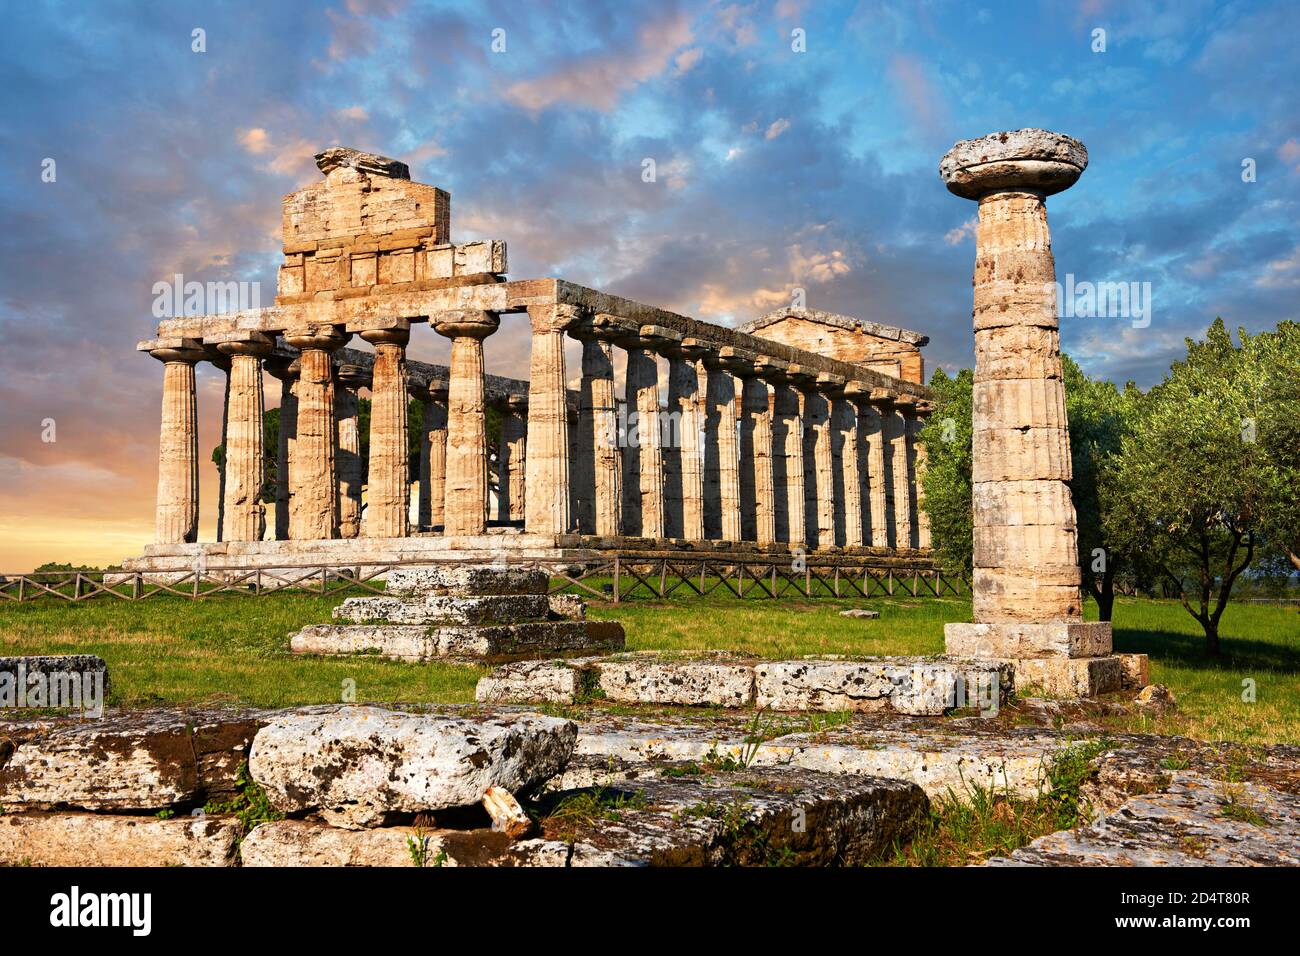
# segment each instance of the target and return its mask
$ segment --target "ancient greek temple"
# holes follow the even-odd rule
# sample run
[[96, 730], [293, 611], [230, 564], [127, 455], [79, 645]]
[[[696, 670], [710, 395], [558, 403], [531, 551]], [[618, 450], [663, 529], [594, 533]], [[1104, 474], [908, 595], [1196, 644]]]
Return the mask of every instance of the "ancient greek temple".
[[[931, 543], [917, 475], [926, 458], [916, 436], [931, 406], [923, 382], [922, 334], [812, 310], [785, 308], [731, 329], [553, 278], [508, 280], [504, 241], [450, 242], [450, 194], [411, 180], [405, 163], [345, 148], [331, 148], [315, 157], [324, 178], [283, 199], [283, 256], [274, 306], [161, 320], [153, 338], [136, 346], [162, 362], [163, 390], [155, 545], [124, 567], [156, 571], [189, 568], [199, 556], [212, 568], [498, 557], [550, 558], [619, 549], [762, 553], [807, 552], [925, 556]], [[226, 375], [218, 541], [199, 543], [199, 467], [195, 368], [209, 361]], [[483, 343], [510, 313], [526, 314], [531, 352], [527, 382], [486, 374]], [[278, 381], [280, 414], [274, 504], [265, 503], [264, 371]], [[405, 355], [413, 335], [449, 338], [450, 367], [414, 362]], [[408, 396], [421, 403], [418, 474], [409, 474]], [[369, 460], [360, 460], [358, 390], [370, 393]], [[616, 386], [616, 349], [626, 353], [622, 396]], [[568, 340], [580, 342], [580, 369], [565, 361]], [[373, 350], [346, 347], [355, 335]]]

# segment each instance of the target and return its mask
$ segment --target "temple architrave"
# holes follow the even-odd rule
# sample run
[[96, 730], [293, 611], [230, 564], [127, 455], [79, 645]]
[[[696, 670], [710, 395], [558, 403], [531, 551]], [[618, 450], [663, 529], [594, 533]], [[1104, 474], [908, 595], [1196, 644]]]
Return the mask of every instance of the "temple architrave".
[[[811, 310], [778, 310], [737, 329], [709, 323], [555, 278], [509, 280], [503, 240], [452, 243], [449, 193], [411, 180], [403, 162], [346, 148], [331, 148], [315, 157], [324, 178], [283, 199], [283, 256], [275, 305], [266, 308], [163, 319], [152, 338], [137, 345], [164, 365], [155, 545], [123, 564], [127, 570], [188, 571], [201, 561], [207, 569], [389, 563], [407, 560], [592, 557], [615, 550], [757, 554], [803, 552], [907, 560], [928, 567], [930, 530], [918, 501], [919, 429], [931, 408], [918, 333]], [[214, 363], [227, 377], [218, 542], [198, 542], [198, 448], [195, 365]], [[490, 375], [484, 367], [484, 344], [510, 312], [528, 316], [532, 351], [527, 382]], [[410, 342], [431, 334], [450, 340], [449, 368], [407, 359]], [[264, 371], [278, 384], [281, 425], [277, 448], [266, 448]], [[360, 388], [371, 395], [368, 482], [363, 492], [356, 402]], [[421, 402], [418, 471], [409, 475], [407, 398]], [[621, 397], [615, 383], [615, 350], [626, 352], [628, 372]], [[488, 409], [502, 417], [498, 440], [489, 448]], [[268, 451], [277, 463], [274, 493], [265, 490]], [[580, 342], [580, 362], [566, 363], [566, 342]], [[348, 347], [355, 338], [370, 344], [369, 352]]]

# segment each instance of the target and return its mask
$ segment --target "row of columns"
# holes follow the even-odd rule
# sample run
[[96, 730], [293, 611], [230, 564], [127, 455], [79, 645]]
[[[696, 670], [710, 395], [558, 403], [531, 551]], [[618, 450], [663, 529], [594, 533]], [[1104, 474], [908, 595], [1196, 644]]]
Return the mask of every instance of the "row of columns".
[[[754, 542], [816, 548], [837, 546], [930, 547], [916, 473], [925, 453], [915, 439], [921, 423], [914, 400], [782, 361], [559, 304], [530, 307], [532, 350], [528, 397], [514, 395], [505, 406], [497, 454], [498, 522], [522, 522], [527, 531]], [[331, 362], [348, 336], [334, 325], [291, 330], [283, 338], [300, 351], [296, 359], [271, 358], [272, 340], [256, 332], [231, 335], [202, 347], [188, 341], [169, 342], [151, 352], [165, 364], [157, 535], [160, 544], [196, 540], [198, 512], [194, 364], [203, 358], [228, 362], [219, 540], [261, 540], [265, 529], [262, 368], [281, 381], [275, 533], [276, 538], [402, 537], [410, 533], [406, 357], [410, 326], [404, 323], [359, 334], [376, 349], [373, 371]], [[482, 342], [500, 323], [494, 312], [458, 311], [432, 316], [433, 329], [451, 340], [450, 376], [417, 396], [424, 403], [419, 462], [418, 524], [460, 536], [486, 531], [490, 493]], [[356, 390], [367, 383], [372, 390], [369, 502], [362, 521], [360, 444]], [[583, 342], [579, 405], [570, 422], [564, 348], [569, 335]], [[614, 391], [614, 347], [627, 351], [626, 400], [621, 406]], [[667, 359], [667, 406], [660, 406], [659, 357]]]

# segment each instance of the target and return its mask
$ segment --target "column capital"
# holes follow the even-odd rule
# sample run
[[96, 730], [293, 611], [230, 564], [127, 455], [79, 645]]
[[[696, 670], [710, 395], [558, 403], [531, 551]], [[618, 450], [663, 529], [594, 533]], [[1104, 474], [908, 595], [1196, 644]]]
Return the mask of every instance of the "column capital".
[[358, 333], [363, 340], [373, 345], [397, 345], [404, 346], [408, 344], [410, 336], [410, 322], [403, 319], [401, 323], [387, 328], [375, 328], [362, 330]]
[[791, 363], [768, 355], [758, 354], [755, 360], [755, 368], [758, 376], [771, 383], [784, 383], [788, 378], [788, 373]]
[[334, 373], [340, 384], [354, 391], [363, 387], [371, 387], [373, 380], [373, 374], [372, 370], [360, 365], [348, 363], [342, 363], [334, 366]]
[[240, 355], [248, 355], [264, 359], [272, 353], [274, 343], [271, 337], [262, 333], [251, 331], [236, 331], [227, 333], [220, 333], [207, 337], [205, 341], [209, 345], [214, 345], [221, 354], [229, 356]]
[[813, 390], [816, 384], [818, 373], [814, 368], [797, 363], [791, 363], [786, 372], [787, 378], [800, 390], [805, 392]]
[[293, 380], [299, 376], [301, 368], [300, 359], [296, 356], [289, 356], [281, 354], [273, 354], [264, 361], [264, 368], [274, 377], [281, 380]]
[[883, 412], [891, 412], [894, 408], [896, 396], [889, 389], [879, 388], [872, 388], [869, 397], [870, 402]]
[[534, 333], [569, 331], [583, 323], [588, 313], [579, 306], [563, 303], [545, 303], [537, 305], [529, 305], [527, 311]]
[[1067, 189], [1077, 181], [1088, 164], [1087, 150], [1081, 142], [1064, 134], [1033, 128], [994, 133], [972, 140], [959, 141], [940, 161], [940, 174], [949, 191], [964, 198], [979, 200], [997, 192], [1026, 191], [1046, 196]]
[[206, 355], [202, 342], [195, 339], [175, 337], [143, 341], [137, 344], [137, 351], [146, 351], [154, 358], [165, 363], [183, 363], [192, 365], [204, 359]]
[[859, 404], [869, 401], [873, 390], [871, 387], [862, 382], [856, 381], [848, 381], [845, 387], [845, 395], [849, 400]]
[[499, 326], [499, 314], [483, 310], [452, 310], [436, 313], [430, 316], [430, 323], [438, 334], [454, 339], [463, 337], [481, 340], [495, 332]]
[[835, 397], [843, 396], [848, 380], [842, 376], [824, 372], [818, 374], [816, 380], [816, 386], [818, 390], [825, 394]]
[[287, 330], [282, 334], [286, 343], [301, 350], [315, 350], [327, 352], [333, 352], [345, 345], [350, 335], [337, 326], [331, 325], [311, 325], [294, 329]]
[[753, 377], [758, 373], [755, 364], [758, 357], [756, 353], [730, 346], [723, 346], [719, 351], [719, 360], [722, 366], [733, 374], [743, 378]]
[[526, 394], [512, 393], [505, 398], [504, 405], [512, 413], [519, 414], [526, 412], [529, 406], [529, 399]]
[[707, 354], [714, 351], [714, 347], [704, 340], [692, 337], [684, 337], [669, 349], [670, 354], [691, 361], [699, 361]]

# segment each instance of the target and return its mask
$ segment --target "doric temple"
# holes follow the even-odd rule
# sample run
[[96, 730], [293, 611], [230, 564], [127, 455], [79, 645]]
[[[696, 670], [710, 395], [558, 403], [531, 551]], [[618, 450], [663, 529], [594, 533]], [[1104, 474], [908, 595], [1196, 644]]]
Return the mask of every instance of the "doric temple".
[[[283, 199], [283, 255], [273, 307], [161, 320], [154, 338], [136, 346], [164, 363], [156, 543], [126, 569], [185, 570], [201, 560], [210, 568], [501, 557], [558, 558], [622, 549], [782, 554], [795, 551], [927, 559], [930, 540], [917, 474], [925, 455], [915, 436], [931, 406], [923, 382], [922, 334], [813, 310], [781, 308], [737, 329], [716, 325], [555, 278], [508, 280], [504, 241], [450, 242], [450, 194], [413, 180], [399, 160], [335, 147], [315, 157], [324, 178]], [[227, 373], [218, 541], [199, 543], [195, 365], [206, 360]], [[526, 313], [532, 333], [529, 379], [523, 382], [485, 374], [483, 343], [506, 313]], [[275, 504], [265, 503], [264, 371], [280, 382]], [[450, 339], [450, 368], [407, 360], [410, 336], [431, 333]], [[363, 504], [357, 402], [362, 387], [371, 395], [368, 474]], [[409, 474], [408, 395], [422, 403], [419, 474]], [[614, 349], [627, 352], [624, 397], [616, 393]], [[566, 367], [566, 340], [581, 342], [581, 369]], [[500, 412], [499, 442], [489, 448], [489, 407]], [[353, 335], [372, 345], [373, 353], [346, 347]]]

